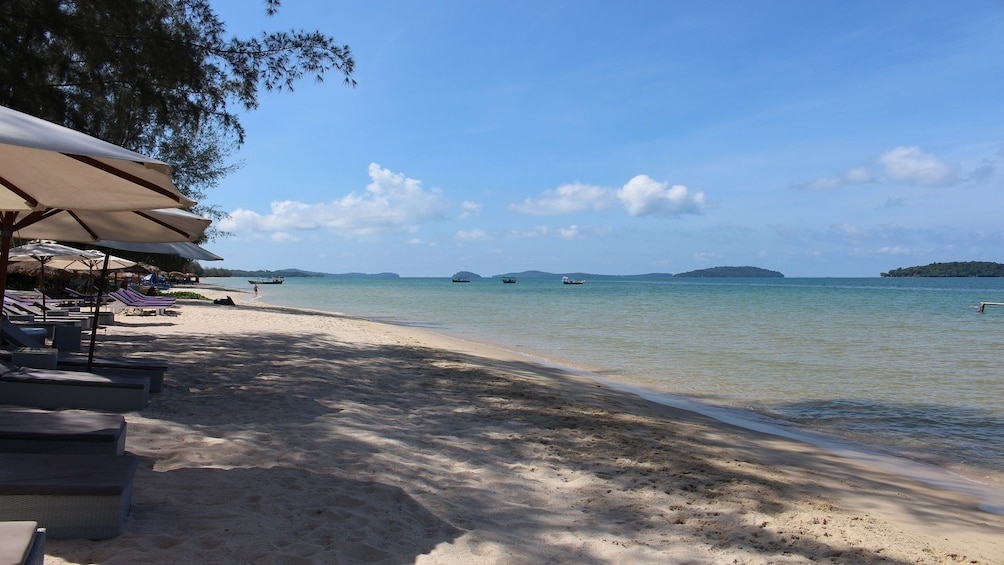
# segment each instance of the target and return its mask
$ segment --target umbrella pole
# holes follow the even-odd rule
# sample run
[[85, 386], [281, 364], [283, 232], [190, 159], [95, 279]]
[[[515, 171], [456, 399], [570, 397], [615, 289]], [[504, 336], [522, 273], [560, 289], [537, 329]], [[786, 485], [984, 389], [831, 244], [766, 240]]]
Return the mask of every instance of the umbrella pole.
[[86, 369], [89, 373], [92, 369], [96, 337], [99, 320], [99, 313], [101, 304], [102, 292], [106, 284], [107, 274], [110, 255], [106, 253], [105, 256], [98, 287], [95, 298], [93, 314], [92, 328], [92, 332], [89, 345], [88, 357]]
[[0, 228], [0, 261], [2, 261], [2, 266], [0, 266], [0, 300], [5, 296], [7, 284], [7, 277], [8, 257], [11, 246], [11, 241], [13, 234], [13, 230], [12, 225], [16, 214], [11, 212], [3, 212], [0, 216], [2, 219], [2, 228]]

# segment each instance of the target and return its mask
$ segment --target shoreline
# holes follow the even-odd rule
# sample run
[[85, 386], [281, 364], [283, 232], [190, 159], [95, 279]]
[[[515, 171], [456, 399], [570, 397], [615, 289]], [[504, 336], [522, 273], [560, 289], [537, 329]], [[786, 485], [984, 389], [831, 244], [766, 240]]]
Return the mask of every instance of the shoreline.
[[244, 300], [246, 291], [197, 289], [212, 299], [231, 292], [236, 308], [183, 300], [177, 316], [121, 316], [99, 340], [100, 354], [166, 357], [172, 361], [164, 389], [142, 413], [129, 413], [127, 449], [141, 457], [131, 513], [122, 535], [107, 541], [50, 540], [45, 563], [221, 562], [338, 563], [811, 563], [995, 563], [1004, 552], [1004, 518], [978, 510], [975, 498], [934, 488], [809, 445], [737, 427], [693, 412], [663, 405], [519, 355], [416, 328], [355, 319], [320, 311], [311, 313]]
[[[422, 325], [412, 325], [325, 310], [276, 305], [267, 302], [267, 297], [250, 295], [247, 301], [255, 306], [293, 313], [306, 312], [335, 316], [421, 332], [426, 332], [454, 342], [458, 348], [474, 352], [485, 349], [505, 355], [510, 355], [552, 368], [574, 374], [662, 405], [687, 411], [748, 430], [806, 443], [833, 453], [881, 468], [890, 473], [902, 475], [905, 479], [921, 481], [936, 488], [955, 492], [982, 500], [978, 508], [989, 513], [1004, 516], [1004, 477], [982, 478], [975, 472], [967, 474], [868, 447], [831, 434], [785, 425], [762, 414], [738, 408], [703, 403], [685, 396], [654, 390], [629, 380], [602, 375], [603, 368], [586, 366], [530, 349], [515, 349], [478, 338], [474, 339]], [[245, 290], [230, 288], [225, 290], [242, 294], [250, 294]], [[210, 283], [202, 283], [207, 288], [224, 288]]]

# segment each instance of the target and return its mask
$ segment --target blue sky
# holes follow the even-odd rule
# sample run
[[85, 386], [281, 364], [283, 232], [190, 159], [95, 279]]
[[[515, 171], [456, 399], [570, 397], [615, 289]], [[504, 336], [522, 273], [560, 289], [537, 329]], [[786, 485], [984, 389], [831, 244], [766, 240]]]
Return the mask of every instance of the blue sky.
[[237, 158], [244, 164], [208, 196], [232, 217], [219, 226], [235, 235], [206, 245], [227, 260], [210, 265], [243, 269], [299, 268], [327, 272], [395, 272], [405, 276], [447, 276], [462, 269], [488, 275], [529, 270], [623, 274], [684, 271], [722, 265], [755, 265], [793, 276], [875, 276], [891, 268], [957, 260], [1004, 260], [1004, 1], [729, 1], [373, 1], [285, 0], [277, 17], [264, 16], [264, 2], [230, 0], [212, 2], [230, 32], [245, 36], [265, 30], [317, 29], [352, 47], [358, 87], [348, 89], [332, 74], [326, 82], [301, 81], [294, 92], [264, 94], [259, 108], [242, 118], [248, 137]]

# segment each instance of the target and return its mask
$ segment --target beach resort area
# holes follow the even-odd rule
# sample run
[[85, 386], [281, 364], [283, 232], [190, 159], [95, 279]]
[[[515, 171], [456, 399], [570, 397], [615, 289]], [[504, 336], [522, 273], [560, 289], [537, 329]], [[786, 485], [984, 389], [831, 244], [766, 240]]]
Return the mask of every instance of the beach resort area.
[[[157, 316], [122, 313], [97, 333], [99, 355], [163, 359], [170, 363], [161, 388], [144, 409], [126, 412], [126, 450], [138, 459], [131, 501], [120, 533], [107, 539], [47, 539], [44, 563], [487, 564], [793, 564], [797, 563], [994, 564], [1004, 563], [1004, 516], [981, 509], [977, 500], [961, 492], [945, 490], [804, 443], [739, 428], [690, 412], [656, 404], [572, 372], [485, 344], [445, 337], [427, 329], [377, 323], [330, 313], [271, 306], [249, 292], [202, 285], [192, 289], [211, 300], [182, 300]], [[212, 302], [230, 296], [234, 306]]]

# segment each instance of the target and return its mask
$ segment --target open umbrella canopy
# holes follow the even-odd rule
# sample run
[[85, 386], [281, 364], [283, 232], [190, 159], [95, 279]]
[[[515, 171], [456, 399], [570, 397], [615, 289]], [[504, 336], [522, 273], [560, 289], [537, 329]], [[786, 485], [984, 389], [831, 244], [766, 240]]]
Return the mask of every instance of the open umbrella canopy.
[[25, 225], [20, 221], [11, 226], [15, 234], [24, 239], [49, 239], [85, 243], [99, 243], [104, 247], [104, 240], [152, 243], [175, 242], [188, 242], [200, 237], [211, 223], [211, 220], [181, 209], [167, 208], [150, 210], [122, 211], [71, 210], [53, 209], [27, 214], [21, 219], [30, 222]]
[[194, 243], [186, 242], [140, 243], [117, 241], [101, 241], [100, 245], [107, 248], [142, 253], [172, 255], [191, 260], [219, 261], [224, 259]]
[[11, 248], [8, 254], [9, 261], [38, 261], [44, 264], [54, 259], [83, 260], [104, 260], [104, 254], [99, 252], [74, 248], [51, 241], [35, 241], [17, 247]]
[[[201, 236], [202, 231], [168, 229], [156, 222], [151, 223], [161, 228], [158, 237], [137, 231], [122, 232], [126, 224], [116, 220], [92, 225], [83, 224], [73, 215], [87, 211], [123, 212], [139, 218], [143, 211], [194, 206], [194, 202], [182, 195], [172, 181], [170, 167], [165, 163], [56, 124], [0, 106], [0, 264], [0, 294], [6, 289], [7, 259], [11, 239], [16, 232], [23, 238], [58, 239], [64, 241], [94, 242], [101, 239], [155, 241], [192, 241]], [[70, 233], [60, 222], [65, 213], [79, 226], [87, 226]], [[42, 223], [51, 219], [53, 224]]]
[[171, 180], [171, 169], [167, 164], [65, 127], [4, 107], [0, 106], [0, 211], [34, 211], [46, 208], [77, 210], [137, 210], [174, 207], [191, 207], [194, 203], [181, 194]]
[[[42, 289], [42, 282], [46, 265], [55, 260], [66, 260], [70, 261], [79, 260], [104, 260], [104, 254], [99, 252], [83, 250], [74, 248], [50, 241], [36, 241], [10, 249], [8, 258], [10, 262], [27, 261], [38, 261], [41, 270], [39, 276], [39, 288]], [[43, 319], [46, 319], [45, 300], [44, 291], [42, 295], [43, 311]]]
[[[105, 254], [99, 251], [93, 250], [86, 251], [97, 253], [97, 257], [91, 258], [53, 258], [45, 265], [54, 270], [62, 270], [74, 272], [91, 272], [102, 269], [104, 266]], [[129, 268], [135, 266], [136, 262], [109, 254], [108, 259], [107, 270], [117, 270]]]

